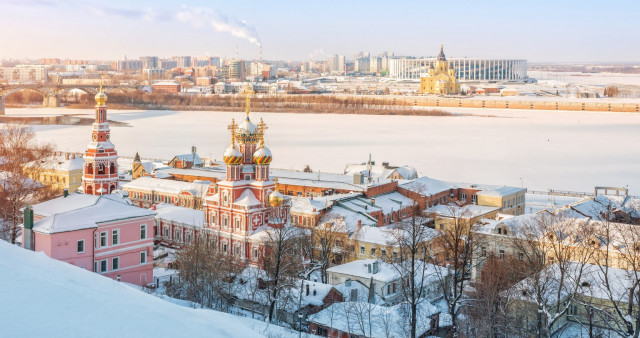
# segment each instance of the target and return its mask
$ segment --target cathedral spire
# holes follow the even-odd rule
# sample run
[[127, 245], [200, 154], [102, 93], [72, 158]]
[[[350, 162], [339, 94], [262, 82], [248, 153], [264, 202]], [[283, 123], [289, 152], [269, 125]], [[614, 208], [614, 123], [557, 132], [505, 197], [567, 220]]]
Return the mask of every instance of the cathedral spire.
[[441, 43], [440, 51], [437, 57], [437, 60], [440, 61], [446, 61], [445, 55], [443, 50], [443, 46]]

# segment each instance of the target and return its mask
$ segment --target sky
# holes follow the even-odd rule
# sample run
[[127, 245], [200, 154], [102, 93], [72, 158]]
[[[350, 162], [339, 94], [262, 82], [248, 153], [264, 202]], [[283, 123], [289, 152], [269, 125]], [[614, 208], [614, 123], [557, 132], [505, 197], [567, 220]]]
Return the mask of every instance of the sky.
[[163, 57], [178, 55], [234, 57], [237, 48], [239, 58], [258, 59], [261, 44], [265, 60], [322, 60], [333, 54], [346, 55], [350, 60], [357, 51], [368, 51], [374, 54], [384, 51], [410, 56], [431, 56], [437, 54], [440, 44], [444, 44], [446, 54], [451, 57], [524, 58], [532, 62], [640, 62], [640, 0], [612, 0], [460, 1], [353, 0], [291, 1], [220, 1], [118, 0], [102, 1], [84, 0], [0, 0], [0, 11], [3, 19], [0, 28], [0, 58], [29, 58], [52, 57], [78, 59], [111, 60], [151, 55]]

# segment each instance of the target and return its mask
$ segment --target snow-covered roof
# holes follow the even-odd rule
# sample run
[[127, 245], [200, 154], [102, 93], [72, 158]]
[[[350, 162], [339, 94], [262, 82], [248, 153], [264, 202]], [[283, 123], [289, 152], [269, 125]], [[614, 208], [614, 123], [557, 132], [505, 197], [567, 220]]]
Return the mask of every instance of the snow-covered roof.
[[483, 206], [471, 204], [462, 206], [459, 206], [451, 204], [439, 204], [426, 209], [425, 212], [429, 213], [433, 213], [437, 214], [442, 217], [452, 217], [473, 218], [487, 214], [496, 211], [500, 209], [499, 207]]
[[172, 81], [160, 81], [152, 84], [152, 86], [166, 86], [168, 85], [172, 86], [176, 86], [180, 84], [177, 83]]
[[479, 196], [506, 196], [514, 194], [525, 190], [524, 188], [505, 186], [501, 186], [503, 187], [498, 187], [490, 189], [484, 190], [479, 191], [477, 194]]
[[[38, 337], [52, 332], [71, 337], [165, 337], [172, 336], [213, 337], [297, 337], [298, 333], [273, 325], [266, 327], [263, 322], [212, 310], [189, 307], [190, 303], [166, 297], [160, 297], [148, 294], [123, 282], [118, 282], [76, 266], [47, 257], [44, 253], [25, 250], [0, 240], [0, 287], [11, 292], [3, 292], [0, 296], [2, 304], [2, 335], [10, 337]], [[97, 317], [107, 318], [117, 324], [97, 331], [95, 326], [81, 324], [94, 322]]]
[[[601, 268], [596, 265], [586, 263], [582, 269], [582, 273], [579, 280], [573, 277], [580, 275], [581, 263], [568, 262], [566, 266], [564, 272], [568, 277], [564, 279], [562, 288], [558, 297], [558, 293], [561, 270], [557, 262], [545, 268], [540, 274], [540, 280], [550, 283], [541, 291], [545, 294], [541, 297], [547, 302], [547, 306], [552, 305], [574, 293], [584, 296], [609, 301], [608, 292], [603, 282], [605, 275]], [[627, 270], [608, 267], [608, 278], [611, 288], [611, 295], [616, 301], [623, 304], [628, 302], [628, 290], [633, 286], [636, 272]], [[512, 287], [514, 296], [522, 300], [531, 301], [537, 296], [534, 290], [534, 281], [531, 277], [522, 280]]]
[[187, 192], [196, 197], [203, 197], [207, 190], [211, 182], [207, 181], [201, 181], [187, 182], [147, 177], [141, 177], [132, 181], [122, 185], [122, 190], [138, 190], [162, 192], [172, 194], [179, 194], [182, 192]]
[[[408, 335], [407, 316], [410, 316], [410, 311], [407, 304], [399, 304], [389, 307], [363, 302], [343, 302], [339, 303], [335, 303], [323, 310], [309, 317], [309, 321], [325, 327], [330, 327], [354, 335], [372, 337], [404, 337]], [[429, 330], [431, 323], [430, 319], [432, 315], [440, 313], [441, 311], [427, 301], [423, 301], [418, 304], [417, 336], [421, 336]], [[367, 316], [371, 315], [371, 320], [367, 319], [367, 325], [357, 325], [363, 315]]]
[[204, 162], [197, 153], [195, 154], [190, 153], [186, 154], [176, 155], [175, 158], [180, 161], [194, 162], [192, 163], [195, 165], [202, 165], [205, 163]]
[[454, 183], [438, 180], [424, 176], [414, 180], [411, 182], [399, 185], [402, 188], [426, 196], [435, 195], [453, 189], [459, 188], [459, 186]]
[[114, 194], [98, 196], [74, 193], [64, 197], [59, 197], [33, 206], [34, 214], [44, 217], [34, 222], [33, 230], [42, 233], [53, 233], [64, 232], [97, 227], [97, 223], [102, 223], [125, 219], [151, 216], [156, 215], [154, 211], [139, 208], [131, 205], [129, 200], [124, 198], [118, 194]]
[[205, 222], [205, 215], [204, 211], [172, 205], [171, 204], [162, 203], [157, 205], [155, 210], [157, 214], [155, 218], [197, 227], [203, 227]]
[[234, 202], [233, 204], [236, 205], [244, 206], [248, 208], [254, 206], [258, 206], [262, 205], [262, 201], [261, 203], [255, 196], [251, 189], [245, 189], [241, 194]]
[[[381, 245], [388, 246], [393, 246], [394, 239], [401, 233], [400, 230], [392, 224], [383, 227], [367, 226], [363, 226], [355, 231], [349, 239], [361, 242]], [[434, 238], [440, 235], [440, 231], [426, 227], [424, 228], [425, 234], [425, 242]]]
[[[354, 276], [367, 279], [374, 278], [372, 279], [387, 282], [391, 282], [397, 280], [400, 276], [397, 270], [392, 265], [376, 259], [368, 259], [366, 260], [358, 260], [329, 268], [327, 271], [331, 273], [337, 273]], [[373, 268], [368, 266], [371, 265], [376, 261], [378, 265], [378, 273], [373, 273]]]
[[330, 202], [326, 199], [320, 198], [298, 197], [290, 196], [291, 202], [291, 206], [290, 213], [316, 214], [316, 215], [320, 213], [320, 211], [325, 209], [332, 205], [332, 202]]
[[[41, 160], [39, 165], [46, 169], [58, 171], [65, 171], [63, 172], [82, 170], [84, 166], [84, 158], [81, 156], [77, 156], [74, 158], [70, 157], [66, 160], [66, 156], [61, 155], [57, 155]], [[34, 163], [30, 163], [26, 165], [29, 166], [34, 165]]]

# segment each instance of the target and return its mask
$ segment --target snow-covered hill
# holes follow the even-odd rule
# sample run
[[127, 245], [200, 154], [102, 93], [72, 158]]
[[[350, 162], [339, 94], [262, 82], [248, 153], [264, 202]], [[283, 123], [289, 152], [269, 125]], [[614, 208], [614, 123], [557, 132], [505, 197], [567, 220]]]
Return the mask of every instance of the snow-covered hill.
[[28, 251], [0, 240], [0, 337], [188, 337], [296, 337], [299, 333], [251, 319], [209, 310], [187, 308], [163, 300], [102, 276], [50, 258], [41, 253]]

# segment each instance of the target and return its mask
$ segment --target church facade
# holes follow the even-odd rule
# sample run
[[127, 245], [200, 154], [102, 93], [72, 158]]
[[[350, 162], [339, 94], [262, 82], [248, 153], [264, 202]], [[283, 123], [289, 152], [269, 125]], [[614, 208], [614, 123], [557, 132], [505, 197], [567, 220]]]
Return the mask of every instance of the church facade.
[[259, 264], [263, 249], [264, 239], [259, 234], [273, 226], [283, 226], [288, 216], [288, 200], [276, 190], [276, 182], [270, 178], [270, 164], [272, 160], [271, 151], [264, 145], [264, 137], [267, 126], [262, 120], [256, 125], [250, 120], [250, 92], [246, 99], [246, 118], [238, 126], [233, 119], [228, 128], [230, 132], [230, 146], [225, 150], [223, 158], [226, 165], [226, 179], [211, 185], [204, 200], [209, 234], [215, 235], [213, 241], [220, 251], [230, 254], [243, 261], [253, 264]]
[[443, 47], [442, 44], [434, 67], [433, 63], [429, 69], [428, 76], [420, 78], [420, 85], [419, 92], [426, 94], [442, 94], [440, 95], [456, 94], [460, 92], [460, 84], [457, 82], [455, 70], [449, 63], [444, 54]]

